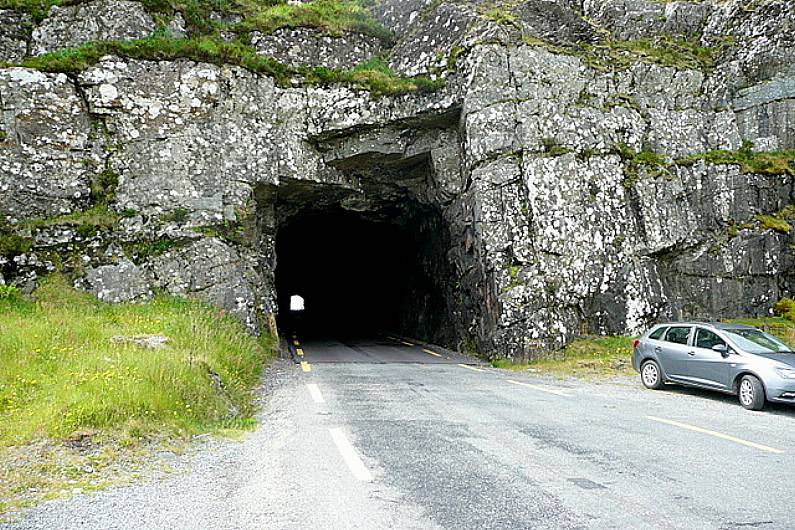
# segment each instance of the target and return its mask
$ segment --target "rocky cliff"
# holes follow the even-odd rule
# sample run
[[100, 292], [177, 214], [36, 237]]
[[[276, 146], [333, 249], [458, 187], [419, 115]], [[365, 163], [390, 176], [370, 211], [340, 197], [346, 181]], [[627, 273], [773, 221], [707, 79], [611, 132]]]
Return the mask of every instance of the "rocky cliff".
[[[404, 330], [458, 346], [465, 342], [490, 355], [524, 358], [583, 333], [637, 332], [658, 319], [766, 314], [774, 301], [795, 291], [791, 227], [795, 152], [795, 6], [787, 1], [532, 0], [528, 1], [385, 0], [378, 2], [264, 2], [259, 12], [234, 4], [196, 16], [196, 4], [94, 0], [56, 5], [0, 0], [0, 147], [0, 278], [31, 288], [41, 274], [62, 269], [82, 287], [107, 300], [147, 300], [156, 289], [201, 297], [240, 316], [253, 331], [270, 325], [276, 311], [276, 237], [281, 226], [309, 212], [340, 208], [428, 233], [419, 261], [444, 300], [443, 307], [418, 304]], [[424, 325], [430, 311], [444, 311], [443, 330]]]

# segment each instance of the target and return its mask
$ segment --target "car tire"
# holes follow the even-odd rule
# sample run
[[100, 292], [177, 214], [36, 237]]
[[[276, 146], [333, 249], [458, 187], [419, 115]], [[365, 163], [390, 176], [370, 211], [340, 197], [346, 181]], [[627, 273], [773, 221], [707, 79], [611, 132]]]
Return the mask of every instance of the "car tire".
[[650, 359], [643, 362], [640, 367], [641, 381], [645, 387], [654, 390], [662, 389], [664, 383], [661, 370], [659, 364], [655, 361]]
[[765, 404], [765, 390], [760, 380], [754, 376], [750, 375], [745, 375], [740, 381], [738, 388], [738, 398], [742, 406], [749, 410], [762, 410]]

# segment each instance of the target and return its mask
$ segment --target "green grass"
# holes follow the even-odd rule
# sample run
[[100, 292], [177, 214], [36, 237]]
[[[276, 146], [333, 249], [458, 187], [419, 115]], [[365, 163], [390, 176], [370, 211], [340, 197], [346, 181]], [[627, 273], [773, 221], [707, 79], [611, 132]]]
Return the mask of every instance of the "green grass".
[[281, 3], [262, 8], [235, 26], [234, 30], [243, 32], [256, 31], [268, 34], [285, 27], [310, 27], [320, 29], [330, 35], [341, 35], [347, 32], [355, 32], [375, 36], [383, 41], [388, 42], [392, 40], [392, 34], [372, 16], [370, 12], [361, 2], [355, 1], [323, 0], [316, 0], [310, 3], [288, 4]]
[[754, 144], [749, 141], [744, 141], [742, 147], [736, 151], [718, 150], [692, 155], [675, 163], [685, 165], [700, 160], [715, 164], [727, 164], [740, 166], [742, 173], [746, 173], [777, 176], [782, 175], [795, 176], [795, 150], [782, 150], [767, 152], [757, 152], [753, 150]]
[[95, 64], [105, 55], [111, 54], [134, 59], [167, 61], [183, 58], [220, 65], [228, 64], [237, 65], [252, 71], [273, 77], [279, 86], [290, 87], [294, 78], [307, 85], [326, 85], [340, 83], [371, 92], [371, 97], [437, 90], [443, 86], [443, 81], [434, 81], [424, 78], [410, 78], [397, 75], [378, 57], [349, 70], [322, 68], [293, 68], [280, 63], [271, 58], [257, 55], [253, 47], [240, 41], [226, 42], [216, 37], [203, 37], [188, 39], [175, 39], [167, 35], [157, 34], [147, 38], [124, 42], [116, 41], [94, 42], [75, 48], [62, 50], [24, 60], [22, 66], [51, 72], [78, 73]]
[[0, 9], [8, 9], [28, 13], [33, 17], [35, 21], [39, 22], [45, 18], [53, 5], [60, 5], [63, 3], [67, 3], [60, 0], [0, 0]]
[[[210, 35], [222, 29], [240, 32], [258, 31], [268, 34], [285, 27], [312, 27], [333, 35], [339, 35], [349, 31], [371, 35], [386, 41], [392, 40], [392, 34], [378, 22], [360, 1], [328, 0], [317, 0], [308, 4], [288, 4], [283, 0], [140, 0], [144, 7], [157, 20], [163, 22], [177, 12], [181, 12], [192, 36]], [[10, 9], [30, 13], [36, 22], [43, 20], [53, 5], [67, 5], [79, 3], [75, 0], [0, 0], [0, 9]], [[212, 12], [242, 17], [242, 22], [230, 26], [210, 19]]]
[[596, 336], [577, 339], [563, 349], [548, 356], [528, 363], [514, 363], [504, 360], [492, 360], [492, 366], [516, 371], [526, 371], [530, 370], [560, 378], [575, 377], [594, 379], [601, 379], [633, 373], [631, 365], [631, 348], [632, 338], [621, 336]]
[[[0, 469], [12, 466], [19, 447], [34, 447], [44, 444], [58, 452], [68, 451], [68, 440], [87, 437], [100, 446], [109, 463], [120, 449], [136, 451], [152, 440], [184, 440], [195, 434], [243, 427], [253, 422], [254, 407], [252, 389], [259, 379], [264, 363], [272, 353], [273, 341], [268, 337], [259, 340], [246, 334], [240, 322], [196, 301], [159, 296], [150, 304], [106, 304], [73, 289], [65, 278], [57, 275], [46, 278], [30, 300], [7, 286], [0, 294]], [[0, 500], [8, 507], [25, 503], [30, 489], [46, 483], [46, 493], [58, 490], [65, 481], [58, 470], [32, 472], [26, 468], [0, 477]], [[113, 343], [112, 337], [159, 333], [171, 339], [163, 350], [149, 350], [133, 345]]]

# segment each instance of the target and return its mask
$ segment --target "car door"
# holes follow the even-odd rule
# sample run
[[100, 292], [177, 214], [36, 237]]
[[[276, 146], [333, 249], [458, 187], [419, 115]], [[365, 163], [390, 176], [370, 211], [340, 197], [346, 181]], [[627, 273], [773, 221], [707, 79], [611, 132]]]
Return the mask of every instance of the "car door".
[[655, 351], [661, 364], [666, 376], [672, 379], [682, 379], [685, 373], [686, 361], [689, 357], [688, 353], [691, 349], [689, 345], [690, 336], [692, 331], [692, 326], [670, 326], [662, 339], [655, 347]]
[[711, 349], [716, 345], [721, 344], [726, 345], [725, 341], [712, 331], [701, 327], [696, 327], [693, 342], [693, 346], [688, 353], [685, 370], [687, 379], [695, 384], [713, 387], [726, 390], [729, 384], [729, 365], [730, 359]]

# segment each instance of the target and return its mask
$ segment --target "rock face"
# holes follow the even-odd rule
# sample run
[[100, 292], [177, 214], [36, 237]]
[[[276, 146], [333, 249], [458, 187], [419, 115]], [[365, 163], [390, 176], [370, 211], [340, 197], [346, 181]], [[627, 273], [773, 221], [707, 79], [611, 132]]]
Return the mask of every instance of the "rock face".
[[266, 36], [256, 31], [252, 35], [252, 42], [258, 54], [270, 57], [277, 57], [285, 64], [296, 67], [320, 67], [348, 69], [371, 59], [381, 51], [381, 43], [377, 38], [353, 33], [341, 36], [330, 36], [316, 30], [305, 28], [287, 28]]
[[95, 0], [96, 1], [62, 7], [54, 6], [43, 23], [34, 29], [32, 37], [35, 55], [39, 55], [56, 50], [80, 45], [87, 42], [101, 40], [131, 40], [146, 37], [155, 29], [154, 20], [144, 9], [141, 3], [124, 0], [119, 1]]
[[4, 10], [0, 9], [0, 60], [4, 60], [10, 62], [18, 62], [28, 54], [28, 37], [26, 33], [25, 28], [30, 26], [32, 22], [29, 15], [8, 10]]
[[[496, 9], [479, 1], [398, 2], [378, 2], [373, 11], [398, 37], [387, 60], [399, 73], [447, 78], [446, 87], [435, 92], [371, 98], [368, 93], [341, 85], [280, 87], [271, 79], [239, 68], [186, 61], [142, 61], [109, 56], [74, 76], [17, 68], [0, 69], [0, 98], [3, 104], [0, 147], [0, 217], [23, 242], [0, 258], [0, 272], [6, 281], [33, 282], [67, 254], [82, 262], [74, 271], [77, 284], [108, 300], [146, 300], [153, 288], [201, 297], [238, 316], [255, 331], [276, 311], [276, 237], [282, 223], [332, 207], [406, 227], [426, 242], [418, 259], [447, 300], [442, 331], [420, 303], [409, 310], [427, 324], [405, 330], [455, 345], [471, 343], [485, 354], [526, 359], [583, 333], [637, 333], [658, 319], [714, 318], [767, 313], [775, 300], [795, 290], [791, 234], [770, 229], [757, 216], [777, 214], [793, 203], [793, 166], [755, 173], [725, 155], [761, 151], [795, 149], [795, 82], [793, 34], [795, 7], [783, 0], [762, 3], [750, 10], [740, 2], [660, 2], [637, 0], [531, 0]], [[298, 28], [253, 38], [258, 51], [297, 66], [349, 67], [378, 53], [380, 44], [365, 36], [335, 38]], [[56, 10], [33, 33], [33, 43], [45, 50], [90, 38], [132, 38], [153, 30], [143, 15], [123, 28], [51, 30], [83, 8], [136, 14], [139, 4], [95, 2]], [[658, 57], [652, 50], [604, 61], [604, 31], [629, 48], [674, 42], [680, 59], [684, 38], [714, 50], [712, 64]], [[70, 218], [63, 226], [51, 218], [85, 210], [97, 202], [97, 185], [110, 177], [104, 199], [119, 220], [91, 231]], [[9, 32], [1, 29], [0, 50], [8, 50]]]

